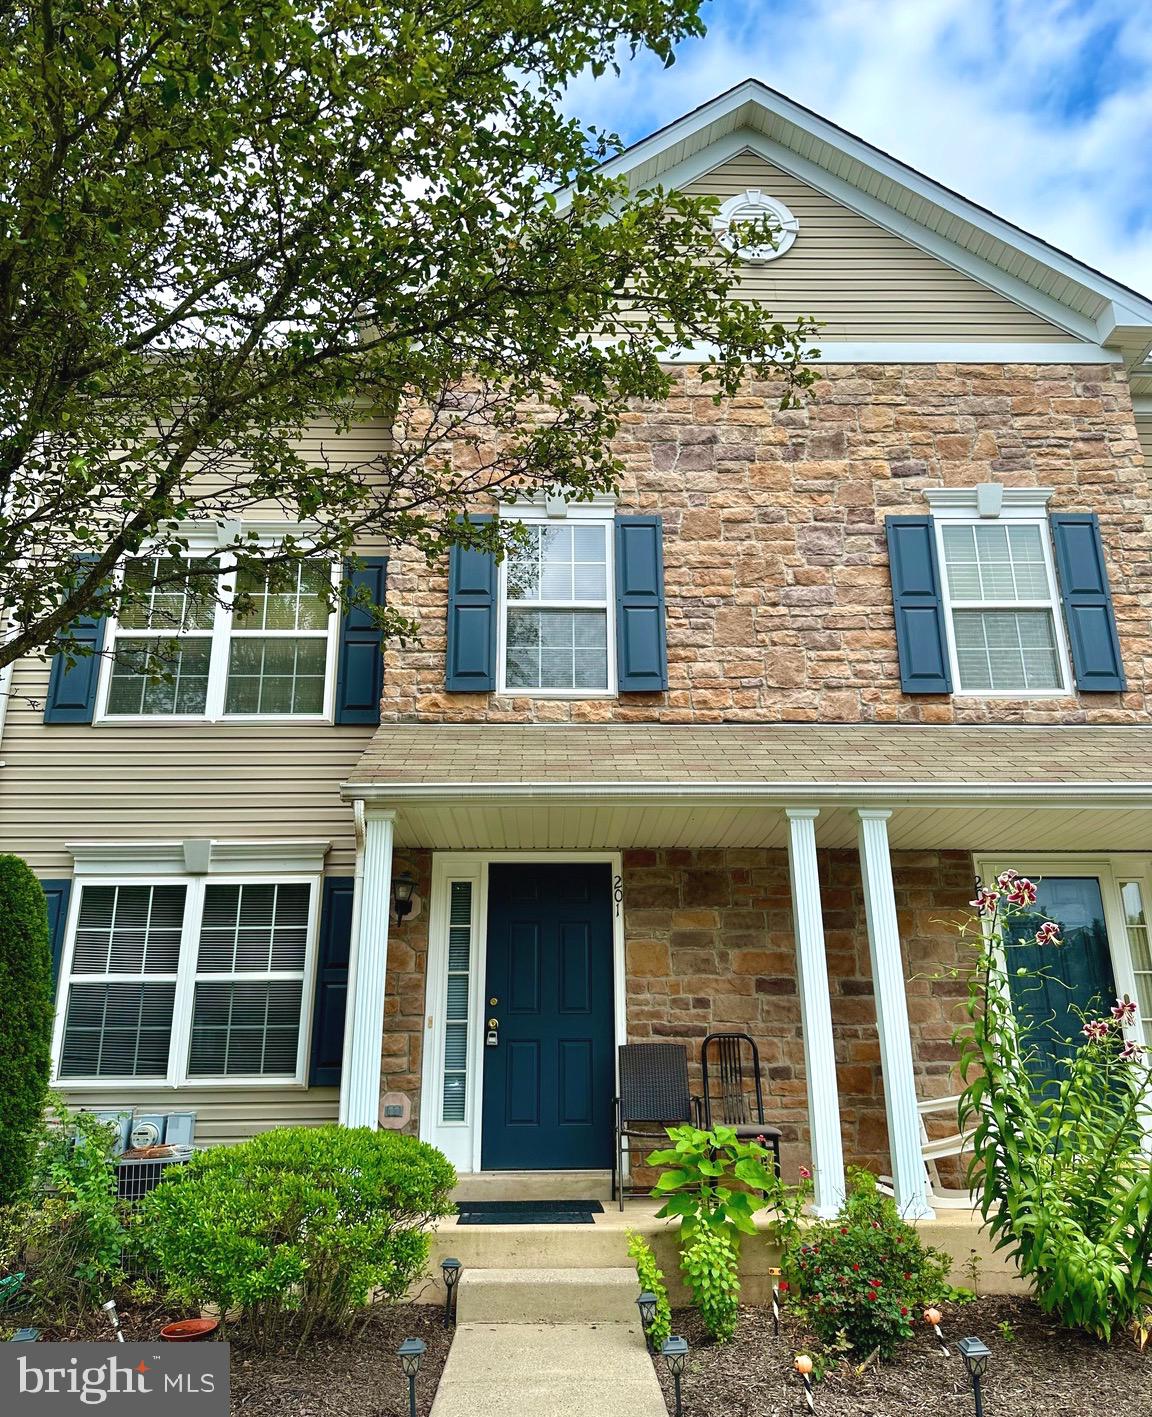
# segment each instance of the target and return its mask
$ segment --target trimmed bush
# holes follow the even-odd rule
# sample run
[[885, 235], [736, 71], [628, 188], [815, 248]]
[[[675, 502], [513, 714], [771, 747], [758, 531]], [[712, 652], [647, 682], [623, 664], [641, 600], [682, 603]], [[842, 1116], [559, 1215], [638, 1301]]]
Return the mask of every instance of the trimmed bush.
[[315, 1331], [343, 1326], [375, 1296], [398, 1301], [425, 1271], [430, 1241], [429, 1226], [453, 1211], [450, 1196], [457, 1177], [440, 1151], [414, 1138], [394, 1132], [330, 1127], [275, 1129], [234, 1147], [218, 1147], [199, 1156], [153, 1191], [140, 1206], [139, 1242], [155, 1260], [171, 1297], [186, 1305], [213, 1305], [235, 1322], [243, 1336], [261, 1348], [293, 1339], [300, 1345]]
[[0, 1196], [14, 1198], [26, 1190], [48, 1089], [53, 1011], [53, 982], [46, 900], [40, 884], [26, 863], [15, 855], [0, 855]]

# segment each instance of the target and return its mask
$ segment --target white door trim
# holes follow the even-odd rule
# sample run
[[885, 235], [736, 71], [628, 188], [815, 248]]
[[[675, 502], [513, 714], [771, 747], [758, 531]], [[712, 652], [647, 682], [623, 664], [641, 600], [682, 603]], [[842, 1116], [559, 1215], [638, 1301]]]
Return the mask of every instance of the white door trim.
[[[489, 867], [494, 863], [543, 862], [581, 864], [608, 864], [611, 872], [613, 945], [614, 1074], [620, 1045], [627, 1041], [627, 1008], [621, 852], [508, 851], [504, 852], [439, 852], [433, 853], [422, 1057], [419, 1134], [422, 1139], [442, 1149], [459, 1172], [480, 1172], [481, 1161], [485, 999]], [[472, 955], [470, 960], [468, 1064], [464, 1123], [442, 1123], [440, 1117], [442, 1090], [448, 943], [449, 886], [460, 879], [473, 882]]]
[[[1042, 878], [1046, 875], [1094, 877], [1099, 881], [1114, 977], [1118, 995], [1138, 999], [1120, 887], [1120, 881], [1138, 880], [1146, 909], [1152, 901], [1149, 891], [1152, 872], [1152, 857], [1140, 854], [1072, 853], [1011, 854], [975, 854], [974, 862], [977, 875], [983, 880], [993, 879], [1006, 869], [1013, 868], [1028, 876]], [[1145, 1044], [1147, 1028], [1138, 1015], [1135, 1024], [1125, 1030], [1125, 1037]]]

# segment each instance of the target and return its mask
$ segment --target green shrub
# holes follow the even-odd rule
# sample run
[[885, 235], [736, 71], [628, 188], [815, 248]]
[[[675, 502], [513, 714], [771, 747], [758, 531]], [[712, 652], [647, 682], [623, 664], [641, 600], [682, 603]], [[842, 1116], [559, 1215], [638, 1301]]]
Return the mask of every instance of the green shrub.
[[682, 1252], [681, 1260], [684, 1277], [696, 1308], [709, 1334], [718, 1342], [726, 1342], [734, 1336], [738, 1317], [739, 1281], [738, 1275], [739, 1253], [736, 1242], [723, 1231], [703, 1228], [697, 1231]]
[[900, 1218], [893, 1200], [878, 1191], [874, 1175], [855, 1168], [849, 1172], [849, 1194], [836, 1218], [814, 1224], [789, 1244], [784, 1255], [783, 1267], [796, 1311], [826, 1347], [847, 1346], [861, 1360], [878, 1349], [882, 1358], [890, 1357], [900, 1342], [912, 1336], [912, 1323], [924, 1305], [935, 1303], [952, 1292], [946, 1282], [951, 1262], [945, 1253], [923, 1246], [916, 1229]]
[[398, 1301], [425, 1270], [430, 1240], [428, 1226], [450, 1213], [455, 1171], [440, 1152], [412, 1137], [388, 1131], [325, 1127], [273, 1129], [235, 1147], [220, 1147], [204, 1153], [147, 1197], [140, 1208], [140, 1243], [155, 1260], [172, 1297], [185, 1304], [211, 1305], [234, 1317], [242, 1334], [259, 1347], [293, 1338], [302, 1344], [314, 1330], [342, 1326], [375, 1295]]
[[50, 1077], [50, 1052], [53, 1012], [53, 977], [46, 902], [42, 888], [27, 864], [15, 855], [0, 855], [0, 1196], [13, 1199], [26, 1189]]
[[35, 1312], [58, 1322], [73, 1320], [110, 1297], [123, 1280], [123, 1257], [128, 1238], [124, 1223], [124, 1209], [115, 1192], [114, 1130], [87, 1113], [70, 1114], [59, 1105], [52, 1121], [39, 1129], [29, 1194], [0, 1211], [0, 1269], [24, 1273]]
[[[1148, 1052], [1129, 1035], [1138, 1008], [1129, 998], [1106, 1001], [1099, 1017], [1081, 1015], [1081, 1034], [1060, 1058], [1054, 1080], [1037, 1041], [1048, 1019], [1029, 1024], [1014, 1009], [1003, 959], [1017, 943], [1052, 951], [1062, 948], [1058, 925], [1036, 913], [1036, 883], [1008, 870], [978, 892], [975, 917], [959, 928], [974, 945], [974, 963], [968, 978], [967, 1023], [957, 1034], [965, 1087], [961, 1103], [961, 1124], [973, 1131], [970, 1178], [986, 1228], [1032, 1283], [1041, 1309], [1106, 1340], [1118, 1329], [1145, 1332], [1152, 1309], [1152, 1179], [1145, 1128], [1152, 1076]], [[1013, 975], [1036, 978], [1040, 989], [1045, 971], [1018, 968]]]
[[648, 1332], [649, 1343], [658, 1353], [664, 1341], [671, 1335], [671, 1309], [662, 1270], [658, 1267], [655, 1255], [648, 1241], [643, 1236], [629, 1231], [627, 1239], [629, 1255], [634, 1262], [641, 1291], [651, 1292], [657, 1299], [654, 1322]]

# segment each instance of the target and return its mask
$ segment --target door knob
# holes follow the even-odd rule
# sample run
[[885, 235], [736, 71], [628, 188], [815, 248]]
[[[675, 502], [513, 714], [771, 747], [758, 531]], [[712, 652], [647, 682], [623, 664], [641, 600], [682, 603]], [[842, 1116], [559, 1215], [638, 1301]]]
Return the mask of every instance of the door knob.
[[486, 1047], [492, 1047], [498, 1046], [498, 1035], [499, 1021], [491, 1017], [488, 1021], [486, 1040]]

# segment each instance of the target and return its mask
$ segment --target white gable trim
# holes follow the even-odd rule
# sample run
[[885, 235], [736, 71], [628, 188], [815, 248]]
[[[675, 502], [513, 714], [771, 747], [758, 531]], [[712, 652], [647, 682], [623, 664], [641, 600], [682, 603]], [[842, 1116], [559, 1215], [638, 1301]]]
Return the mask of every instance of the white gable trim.
[[749, 129], [742, 129], [715, 143], [660, 176], [662, 185], [679, 188], [697, 181], [740, 154], [751, 152], [893, 235], [913, 245], [1080, 340], [1095, 343], [1107, 337], [1097, 322], [1075, 311], [899, 213], [891, 207], [780, 144]]
[[[674, 173], [691, 165], [710, 170], [735, 140], [747, 147], [749, 135], [759, 137], [784, 168], [875, 221], [881, 208], [886, 216], [877, 223], [937, 255], [936, 243], [943, 242], [951, 251], [939, 257], [1083, 339], [1121, 342], [1131, 358], [1143, 358], [1141, 346], [1152, 342], [1152, 302], [943, 186], [757, 81], [749, 79], [651, 135], [602, 165], [607, 176], [622, 176], [682, 147], [689, 156], [651, 177], [666, 186], [678, 185]], [[863, 188], [753, 130], [759, 121], [792, 131], [800, 145], [817, 153], [826, 148], [839, 155], [846, 173], [857, 165], [875, 176], [877, 190], [889, 189], [888, 201], [866, 194]], [[1048, 291], [976, 256], [969, 246], [979, 247], [981, 240], [1006, 249], [1037, 268], [1037, 279]], [[950, 225], [963, 236], [963, 244], [920, 225], [897, 209], [907, 202], [944, 226]], [[728, 123], [730, 130], [709, 144], [706, 130]], [[1059, 298], [1063, 289], [1073, 303], [1065, 306]], [[908, 233], [898, 228], [905, 219], [911, 223]], [[982, 274], [968, 268], [973, 260]], [[746, 130], [734, 135], [732, 125]], [[787, 166], [779, 154], [788, 153]]]
[[[819, 351], [820, 358], [811, 365], [815, 368], [829, 365], [959, 363], [1045, 365], [1102, 365], [1123, 363], [1122, 353], [1097, 344], [1074, 341], [1030, 342], [986, 341], [822, 341], [818, 339], [804, 344], [806, 350]], [[709, 343], [696, 342], [660, 355], [660, 362], [669, 365], [699, 365], [718, 355], [718, 346]]]

